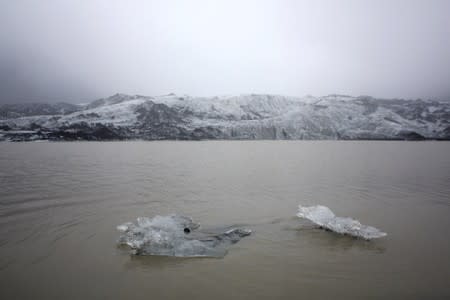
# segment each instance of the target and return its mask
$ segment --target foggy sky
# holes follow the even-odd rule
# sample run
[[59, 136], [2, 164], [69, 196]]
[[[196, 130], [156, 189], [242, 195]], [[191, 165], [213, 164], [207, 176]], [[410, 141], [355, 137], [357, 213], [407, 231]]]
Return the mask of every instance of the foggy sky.
[[303, 96], [309, 94], [319, 96], [333, 93], [382, 97], [416, 98], [450, 100], [450, 1], [392, 1], [344, 1], [246, 0], [202, 1], [193, 0], [129, 1], [57, 1], [41, 1], [1, 0], [0, 8], [0, 102], [7, 103], [38, 101], [45, 102], [63, 101], [82, 102], [119, 93], [157, 95], [172, 93], [204, 96], [249, 93], [264, 93]]

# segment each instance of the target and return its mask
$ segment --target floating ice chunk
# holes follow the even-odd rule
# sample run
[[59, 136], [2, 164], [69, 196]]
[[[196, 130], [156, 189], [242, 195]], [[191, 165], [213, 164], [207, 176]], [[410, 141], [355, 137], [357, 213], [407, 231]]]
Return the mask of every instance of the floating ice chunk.
[[136, 223], [127, 222], [116, 227], [122, 234], [119, 239], [118, 243], [122, 245], [127, 245], [132, 249], [134, 254], [141, 255], [162, 255], [167, 256], [190, 257], [202, 256], [209, 257], [223, 257], [226, 253], [229, 246], [237, 242], [242, 238], [251, 234], [251, 230], [247, 229], [234, 228], [223, 232], [215, 233], [206, 233], [198, 231], [199, 224], [192, 221], [192, 219], [187, 217], [175, 215], [169, 216], [157, 216], [153, 218], [141, 217], [137, 219]]
[[316, 206], [306, 207], [299, 205], [297, 216], [301, 218], [307, 219], [324, 228], [340, 234], [346, 234], [351, 236], [358, 237], [368, 240], [386, 236], [387, 234], [374, 227], [363, 225], [358, 221], [354, 219], [346, 217], [336, 217], [335, 215], [328, 207], [319, 205]]

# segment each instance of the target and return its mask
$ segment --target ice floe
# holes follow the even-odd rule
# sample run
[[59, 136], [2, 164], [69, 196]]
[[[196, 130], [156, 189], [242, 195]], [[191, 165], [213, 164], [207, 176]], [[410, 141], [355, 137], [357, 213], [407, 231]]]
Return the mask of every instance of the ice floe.
[[321, 227], [337, 233], [365, 239], [368, 240], [386, 236], [387, 234], [374, 227], [361, 224], [359, 221], [348, 217], [336, 217], [335, 215], [328, 207], [319, 205], [315, 206], [306, 207], [299, 205], [297, 216], [308, 220]]
[[127, 245], [132, 249], [132, 253], [138, 255], [157, 255], [183, 257], [223, 257], [227, 252], [229, 246], [237, 242], [242, 238], [251, 234], [251, 230], [239, 228], [229, 228], [225, 231], [209, 233], [198, 230], [200, 225], [188, 217], [176, 215], [168, 216], [156, 216], [153, 218], [141, 217], [137, 219], [136, 223], [128, 222], [116, 227], [122, 233], [118, 241], [119, 245]]

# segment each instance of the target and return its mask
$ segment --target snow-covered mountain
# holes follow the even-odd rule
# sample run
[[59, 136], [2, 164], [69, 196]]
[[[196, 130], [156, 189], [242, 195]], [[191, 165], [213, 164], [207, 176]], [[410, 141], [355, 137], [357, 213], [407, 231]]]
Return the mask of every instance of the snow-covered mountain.
[[54, 104], [40, 103], [21, 103], [17, 104], [10, 104], [0, 105], [0, 119], [13, 118], [28, 116], [43, 115], [47, 115], [68, 114], [76, 111], [81, 109], [81, 106], [67, 103], [58, 103]]
[[172, 94], [154, 97], [134, 95], [117, 94], [107, 98], [96, 100], [86, 105], [58, 104], [17, 104], [0, 106], [0, 140], [74, 140], [169, 139], [357, 139], [450, 139], [450, 102], [392, 99], [377, 99], [370, 97], [354, 97], [342, 95], [331, 95], [323, 97], [306, 96], [302, 98], [273, 95], [249, 95], [210, 97], [201, 97], [179, 96]]

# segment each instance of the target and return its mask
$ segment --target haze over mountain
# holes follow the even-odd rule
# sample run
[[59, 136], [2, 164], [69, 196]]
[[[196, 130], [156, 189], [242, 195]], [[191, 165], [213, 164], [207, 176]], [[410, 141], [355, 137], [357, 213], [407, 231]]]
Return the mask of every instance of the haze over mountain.
[[[438, 0], [426, 1], [414, 0], [374, 1], [354, 0], [332, 1], [281, 0], [217, 1], [148, 0], [114, 1], [105, 0], [85, 1], [24, 1], [2, 2], [0, 34], [0, 122], [0, 140], [18, 140], [201, 139], [447, 139], [449, 130], [450, 70], [450, 2]], [[102, 95], [109, 95], [112, 89], [124, 93], [101, 99]], [[319, 97], [298, 95], [330, 95]], [[354, 97], [340, 95], [372, 95]]]
[[2, 1], [0, 35], [0, 103], [39, 102], [86, 102], [119, 91], [129, 94], [158, 95], [171, 93], [196, 95], [200, 96], [249, 93], [291, 95], [296, 96], [337, 94], [370, 95], [379, 98], [435, 99], [450, 100], [450, 0], [380, 0], [307, 1], [299, 0], [219, 0], [215, 1], [143, 0], [117, 1], [104, 0], [86, 1], [16, 1]]

